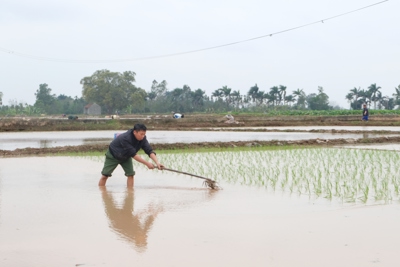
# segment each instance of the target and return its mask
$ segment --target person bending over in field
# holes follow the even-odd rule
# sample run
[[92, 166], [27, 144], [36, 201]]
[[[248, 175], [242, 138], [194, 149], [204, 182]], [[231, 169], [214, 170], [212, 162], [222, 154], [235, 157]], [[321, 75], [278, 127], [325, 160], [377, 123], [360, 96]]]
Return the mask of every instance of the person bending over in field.
[[103, 168], [101, 172], [102, 175], [98, 184], [100, 186], [105, 186], [108, 178], [112, 176], [112, 173], [118, 165], [121, 165], [124, 170], [127, 177], [127, 187], [133, 187], [134, 183], [134, 178], [135, 172], [133, 168], [132, 158], [145, 165], [150, 169], [154, 169], [156, 167], [149, 161], [147, 161], [137, 154], [140, 149], [143, 149], [146, 154], [151, 158], [160, 170], [164, 169], [164, 165], [160, 164], [155, 153], [146, 138], [147, 127], [143, 124], [135, 124], [133, 128], [124, 133], [119, 135], [111, 142], [107, 151]]

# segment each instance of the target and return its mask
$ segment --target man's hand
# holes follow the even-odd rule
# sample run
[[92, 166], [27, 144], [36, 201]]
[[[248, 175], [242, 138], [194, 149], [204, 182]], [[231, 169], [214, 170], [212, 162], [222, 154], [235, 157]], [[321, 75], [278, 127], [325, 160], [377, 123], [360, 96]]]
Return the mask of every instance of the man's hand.
[[149, 169], [153, 169], [156, 168], [160, 170], [163, 170], [164, 169], [164, 165], [159, 163], [156, 164], [158, 165], [153, 165], [152, 163], [152, 168], [149, 167]]
[[147, 160], [145, 164], [148, 168], [149, 169], [153, 169], [157, 166], [154, 166], [151, 162], [147, 162]]
[[166, 167], [162, 164], [158, 163], [157, 166], [157, 168], [160, 170], [162, 170]]

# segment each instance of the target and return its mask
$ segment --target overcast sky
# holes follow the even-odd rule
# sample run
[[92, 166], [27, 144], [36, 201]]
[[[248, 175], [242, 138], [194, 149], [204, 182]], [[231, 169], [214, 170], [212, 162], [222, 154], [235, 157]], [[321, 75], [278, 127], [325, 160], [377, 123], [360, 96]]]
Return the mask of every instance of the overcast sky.
[[[400, 1], [392, 0], [343, 16], [305, 27], [264, 38], [200, 52], [145, 60], [130, 60], [178, 53], [217, 46], [274, 33], [328, 18], [380, 2], [379, 0], [232, 0], [228, 1], [212, 0], [115, 0], [111, 1], [97, 0], [0, 0], [0, 90], [3, 94], [3, 104], [8, 105], [10, 100], [34, 105], [36, 91], [41, 83], [47, 83], [55, 95], [81, 96], [82, 88], [79, 81], [84, 77], [92, 75], [96, 70], [107, 69], [114, 72], [132, 71], [136, 73], [136, 86], [149, 91], [153, 80], [167, 80], [169, 91], [187, 84], [194, 90], [200, 88], [208, 94], [225, 85], [244, 94], [256, 83], [262, 91], [268, 92], [272, 86], [285, 85], [289, 94], [300, 87], [308, 94], [317, 92], [318, 86], [322, 86], [333, 104], [349, 108], [344, 96], [354, 87], [365, 89], [373, 83], [381, 87], [383, 95], [392, 96], [395, 87], [400, 86]], [[76, 63], [98, 59], [98, 63]], [[125, 61], [111, 62], [120, 59]]]

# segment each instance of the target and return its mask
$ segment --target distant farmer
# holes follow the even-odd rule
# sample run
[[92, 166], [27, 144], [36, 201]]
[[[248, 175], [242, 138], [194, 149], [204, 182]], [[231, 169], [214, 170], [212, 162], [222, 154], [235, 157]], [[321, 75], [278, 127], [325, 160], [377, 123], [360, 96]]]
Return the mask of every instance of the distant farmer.
[[363, 115], [362, 120], [364, 121], [368, 121], [369, 113], [368, 109], [366, 104], [363, 104]]
[[177, 119], [184, 118], [184, 114], [176, 113], [174, 113], [173, 118]]
[[105, 186], [108, 178], [112, 176], [112, 173], [118, 165], [121, 165], [125, 172], [125, 176], [127, 176], [127, 187], [133, 187], [134, 183], [134, 178], [135, 172], [133, 168], [132, 158], [145, 165], [150, 169], [154, 169], [155, 167], [152, 162], [147, 161], [137, 154], [140, 149], [143, 149], [146, 154], [151, 158], [160, 170], [164, 168], [164, 167], [158, 160], [155, 153], [146, 138], [146, 133], [147, 127], [143, 124], [135, 124], [134, 127], [126, 132], [119, 135], [111, 142], [105, 156], [106, 156], [103, 168], [101, 172], [102, 175], [98, 185], [101, 186]]

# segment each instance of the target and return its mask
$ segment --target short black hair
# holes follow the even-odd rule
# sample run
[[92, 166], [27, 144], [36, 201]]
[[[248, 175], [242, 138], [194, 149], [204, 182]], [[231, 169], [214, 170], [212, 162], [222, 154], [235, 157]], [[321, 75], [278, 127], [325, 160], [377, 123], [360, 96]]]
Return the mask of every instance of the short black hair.
[[133, 130], [136, 131], [147, 131], [147, 127], [143, 124], [138, 124], [140, 123], [136, 124], [135, 123]]

